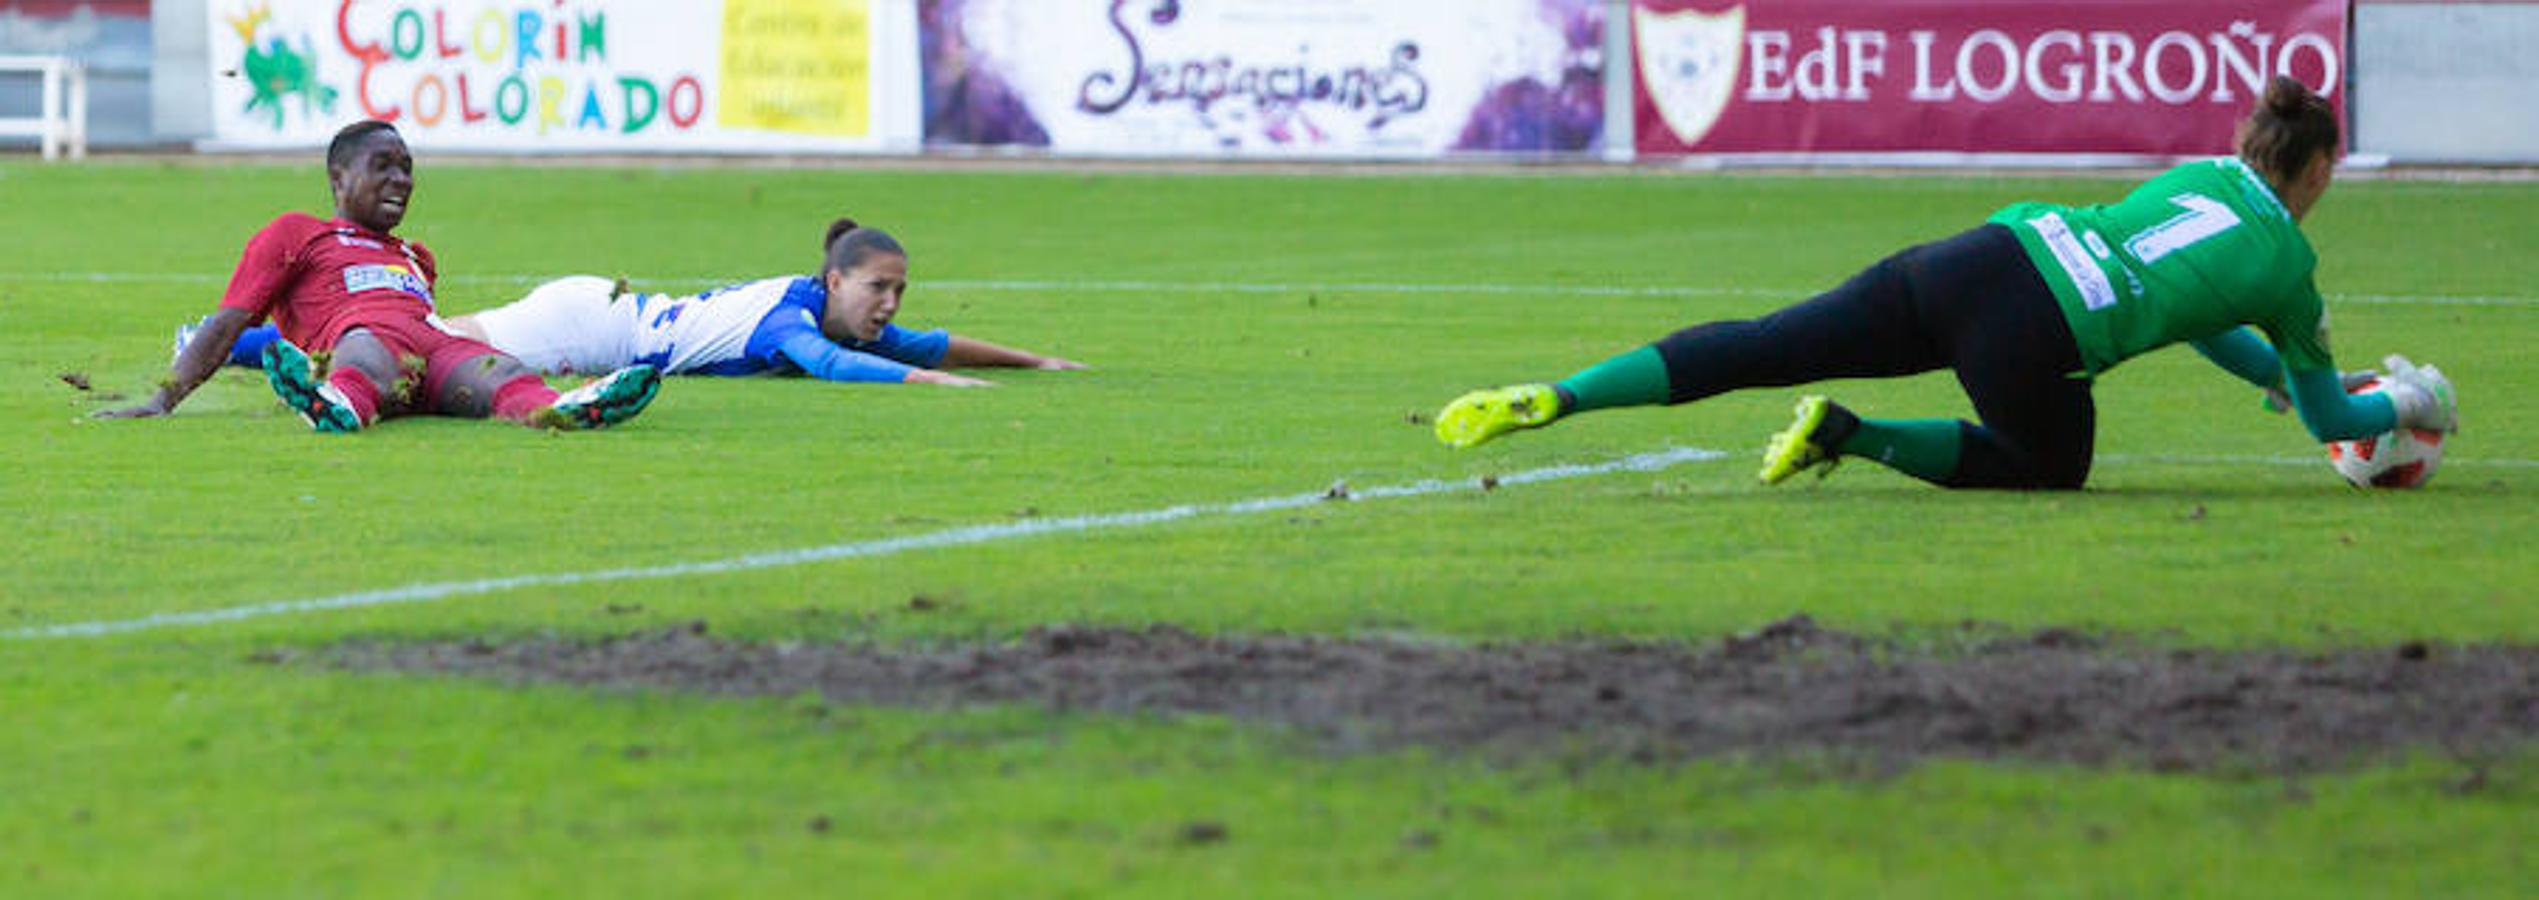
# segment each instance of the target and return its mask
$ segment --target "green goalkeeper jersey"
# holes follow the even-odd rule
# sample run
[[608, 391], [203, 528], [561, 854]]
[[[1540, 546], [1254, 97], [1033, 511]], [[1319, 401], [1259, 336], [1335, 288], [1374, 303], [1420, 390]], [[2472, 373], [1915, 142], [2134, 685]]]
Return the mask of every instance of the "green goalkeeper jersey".
[[2253, 325], [2267, 335], [2288, 371], [2332, 368], [2324, 306], [2312, 280], [2317, 258], [2291, 216], [2263, 179], [2237, 159], [2214, 159], [2181, 164], [2141, 185], [2118, 203], [2081, 207], [2029, 203], [2003, 208], [1988, 220], [2011, 227], [2060, 302], [2089, 377], [2094, 376], [2129, 358], [2175, 342], [2207, 338], [2241, 325]]

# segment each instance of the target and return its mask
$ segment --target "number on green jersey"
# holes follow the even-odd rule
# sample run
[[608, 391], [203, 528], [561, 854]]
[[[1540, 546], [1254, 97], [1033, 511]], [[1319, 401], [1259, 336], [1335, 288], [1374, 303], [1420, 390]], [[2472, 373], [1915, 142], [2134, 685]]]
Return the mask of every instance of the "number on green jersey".
[[2125, 242], [2126, 249], [2145, 266], [2151, 265], [2172, 253], [2221, 234], [2241, 224], [2241, 219], [2230, 207], [2207, 196], [2191, 193], [2183, 193], [2170, 198], [2170, 202], [2186, 211], [2136, 234]]

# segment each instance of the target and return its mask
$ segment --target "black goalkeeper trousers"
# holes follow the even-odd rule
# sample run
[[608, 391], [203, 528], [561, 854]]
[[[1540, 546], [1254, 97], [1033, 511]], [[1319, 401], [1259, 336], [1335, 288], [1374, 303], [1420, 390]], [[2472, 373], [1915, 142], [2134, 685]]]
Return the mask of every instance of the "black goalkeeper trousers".
[[1836, 378], [1894, 377], [1952, 368], [1982, 422], [1961, 424], [1962, 448], [1957, 470], [1939, 484], [1954, 487], [2080, 488], [2091, 466], [2096, 411], [2073, 334], [2048, 286], [2007, 226], [1988, 224], [1949, 238], [1909, 248], [1876, 263], [1833, 290], [1755, 320], [1713, 322], [1677, 332], [1655, 343], [1670, 372], [1670, 404], [1689, 402], [1739, 388], [1789, 386]]

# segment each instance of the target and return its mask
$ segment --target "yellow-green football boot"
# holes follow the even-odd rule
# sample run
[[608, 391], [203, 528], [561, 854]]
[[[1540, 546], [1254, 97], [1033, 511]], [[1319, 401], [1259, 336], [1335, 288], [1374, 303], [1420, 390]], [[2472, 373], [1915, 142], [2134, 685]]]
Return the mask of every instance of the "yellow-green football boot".
[[1819, 478], [1826, 476], [1839, 464], [1838, 447], [1828, 446], [1822, 431], [1830, 413], [1837, 408], [1823, 395], [1810, 395], [1801, 398], [1796, 405], [1794, 422], [1786, 429], [1774, 435], [1764, 453], [1763, 467], [1757, 475], [1764, 484], [1776, 485], [1805, 470], [1817, 469]]
[[1533, 383], [1470, 392], [1449, 403], [1436, 417], [1435, 434], [1441, 443], [1454, 448], [1472, 447], [1516, 429], [1541, 427], [1556, 419], [1560, 411], [1560, 399], [1555, 389], [1549, 384]]

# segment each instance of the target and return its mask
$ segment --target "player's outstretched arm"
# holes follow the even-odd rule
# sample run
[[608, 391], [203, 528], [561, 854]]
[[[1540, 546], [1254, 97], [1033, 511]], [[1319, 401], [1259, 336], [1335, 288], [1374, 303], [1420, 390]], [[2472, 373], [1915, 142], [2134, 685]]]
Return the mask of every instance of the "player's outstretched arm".
[[2384, 394], [2348, 395], [2341, 374], [2330, 367], [2312, 370], [2296, 370], [2288, 373], [2289, 394], [2302, 422], [2314, 438], [2322, 442], [2352, 439], [2382, 433], [2402, 424], [2392, 397]]
[[927, 369], [913, 369], [904, 377], [904, 383], [917, 384], [929, 384], [952, 387], [995, 387], [993, 382], [943, 371]]
[[2277, 353], [2254, 329], [2242, 326], [2231, 328], [2218, 334], [2189, 342], [2191, 346], [2217, 366], [2262, 389], [2276, 391], [2282, 388], [2282, 363]]
[[130, 406], [101, 410], [91, 415], [96, 418], [109, 419], [156, 417], [172, 412], [180, 402], [220, 368], [227, 359], [233, 346], [247, 327], [251, 315], [243, 310], [221, 308], [204, 321], [175, 361], [169, 374], [149, 399]]
[[949, 345], [939, 365], [945, 368], [984, 367], [1010, 367], [1049, 370], [1079, 370], [1087, 368], [1084, 364], [1064, 358], [1049, 356], [969, 338], [954, 335], [949, 338]]
[[[2293, 411], [2295, 404], [2287, 387], [2265, 389], [2263, 403], [2264, 409], [2278, 414]], [[2375, 368], [2341, 372], [2339, 376], [2341, 388], [2349, 393], [2379, 378], [2381, 373]]]
[[[2253, 328], [2241, 326], [2189, 344], [2219, 367], [2263, 390], [2263, 408], [2278, 413], [2293, 411], [2295, 403], [2278, 354]], [[2349, 391], [2368, 383], [2380, 374], [2374, 369], [2337, 373], [2341, 390]]]
[[811, 376], [825, 380], [848, 382], [891, 382], [965, 387], [990, 386], [991, 382], [912, 365], [881, 356], [850, 349], [831, 342], [814, 330], [803, 327], [788, 334], [779, 342], [779, 352]]
[[2262, 406], [2269, 411], [2280, 413], [2291, 411], [2295, 407], [2285, 380], [2280, 356], [2252, 327], [2238, 326], [2212, 336], [2188, 342], [2196, 351], [2220, 368], [2260, 388], [2263, 394]]

